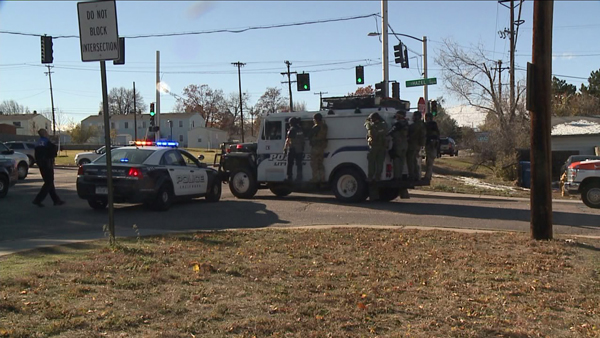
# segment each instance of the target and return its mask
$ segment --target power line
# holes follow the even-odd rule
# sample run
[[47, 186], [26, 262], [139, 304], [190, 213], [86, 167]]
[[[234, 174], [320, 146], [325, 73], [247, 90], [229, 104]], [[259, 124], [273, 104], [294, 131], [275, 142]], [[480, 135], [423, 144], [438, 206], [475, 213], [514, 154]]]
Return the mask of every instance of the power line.
[[[303, 22], [278, 24], [263, 26], [254, 26], [238, 29], [224, 29], [201, 31], [153, 34], [121, 36], [122, 37], [130, 39], [164, 37], [191, 35], [197, 35], [221, 33], [241, 33], [253, 30], [262, 30], [298, 26], [346, 21], [357, 20], [377, 16], [380, 14], [372, 14], [348, 17], [331, 19], [307, 21]], [[36, 37], [43, 36], [43, 34], [29, 33], [10, 31], [0, 31], [0, 34], [5, 34], [25, 36], [32, 36]], [[79, 38], [79, 35], [53, 35], [53, 39]]]

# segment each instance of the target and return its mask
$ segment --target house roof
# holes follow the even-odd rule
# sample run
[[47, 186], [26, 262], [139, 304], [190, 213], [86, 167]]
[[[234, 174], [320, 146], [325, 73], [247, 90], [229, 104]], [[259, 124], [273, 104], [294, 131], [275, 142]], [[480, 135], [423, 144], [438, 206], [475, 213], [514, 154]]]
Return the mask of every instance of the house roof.
[[566, 117], [552, 117], [551, 122], [552, 127], [551, 136], [556, 136], [588, 135], [600, 135], [600, 116], [568, 116]]
[[[161, 118], [172, 119], [177, 118], [182, 119], [189, 118], [200, 113], [161, 113]], [[110, 118], [111, 121], [128, 121], [133, 120], [133, 115], [112, 115]], [[103, 115], [94, 115], [81, 120], [87, 122], [98, 122], [103, 121], [104, 118]], [[141, 114], [137, 117], [145, 120], [149, 120], [150, 116], [149, 114]]]
[[38, 116], [41, 116], [45, 118], [43, 115], [37, 114], [3, 114], [1, 115], [0, 116], [0, 121], [5, 120], [5, 121], [10, 120], [29, 120], [34, 118]]

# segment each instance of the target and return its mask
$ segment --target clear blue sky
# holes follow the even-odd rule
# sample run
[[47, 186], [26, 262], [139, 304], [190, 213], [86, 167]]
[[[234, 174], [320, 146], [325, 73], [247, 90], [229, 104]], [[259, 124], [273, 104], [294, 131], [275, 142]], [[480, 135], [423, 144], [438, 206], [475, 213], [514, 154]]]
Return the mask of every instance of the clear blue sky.
[[[107, 61], [108, 88], [129, 87], [135, 82], [146, 103], [155, 102], [155, 51], [160, 51], [162, 81], [169, 85], [173, 93], [180, 94], [188, 84], [206, 84], [215, 89], [222, 89], [226, 95], [238, 92], [237, 68], [230, 64], [237, 61], [247, 63], [242, 70], [242, 90], [251, 93], [251, 103], [255, 103], [268, 87], [279, 87], [287, 97], [287, 85], [280, 83], [286, 79], [279, 73], [286, 71], [285, 60], [292, 62], [292, 71], [311, 73], [311, 92], [297, 92], [293, 86], [293, 101], [305, 101], [309, 110], [318, 110], [318, 91], [327, 92], [326, 96], [340, 96], [356, 90], [354, 66], [365, 65], [365, 78], [367, 85], [382, 81], [381, 46], [378, 37], [367, 37], [368, 32], [381, 31], [381, 20], [373, 18], [233, 33], [220, 33], [169, 37], [129, 38], [138, 35], [192, 32], [253, 27], [342, 18], [380, 13], [381, 1], [212, 1], [116, 1], [119, 35], [126, 38], [126, 65], [116, 66]], [[31, 34], [45, 34], [53, 36], [79, 36], [77, 1], [0, 1], [0, 101], [14, 100], [32, 110], [49, 111], [51, 106], [48, 78], [44, 73], [47, 69], [40, 62], [40, 37], [19, 35], [1, 33], [6, 31]], [[444, 96], [449, 106], [461, 104], [444, 89], [439, 66], [434, 62], [442, 41], [449, 37], [466, 48], [482, 42], [492, 59], [501, 59], [508, 65], [508, 39], [501, 39], [497, 32], [509, 26], [509, 10], [495, 1], [388, 1], [389, 23], [396, 32], [429, 39], [429, 77], [438, 77], [438, 84], [430, 87], [429, 98]], [[590, 72], [600, 68], [600, 24], [597, 20], [600, 9], [600, 1], [554, 1], [553, 73], [578, 87], [586, 82]], [[76, 123], [93, 114], [97, 114], [102, 95], [99, 62], [81, 62], [79, 38], [54, 38], [53, 86], [55, 107]], [[521, 17], [525, 22], [520, 28], [517, 49], [517, 79], [524, 79], [526, 64], [531, 60], [533, 1], [527, 0], [523, 6]], [[390, 80], [401, 81], [401, 98], [411, 101], [413, 107], [422, 93], [422, 87], [405, 88], [404, 81], [419, 78], [422, 61], [410, 60], [410, 69], [402, 69], [394, 64], [393, 46], [397, 42], [390, 36]], [[176, 99], [164, 93], [161, 97], [161, 113], [169, 112]], [[421, 42], [404, 38], [405, 44], [413, 51], [422, 52]], [[508, 72], [503, 72], [503, 78], [508, 79]]]

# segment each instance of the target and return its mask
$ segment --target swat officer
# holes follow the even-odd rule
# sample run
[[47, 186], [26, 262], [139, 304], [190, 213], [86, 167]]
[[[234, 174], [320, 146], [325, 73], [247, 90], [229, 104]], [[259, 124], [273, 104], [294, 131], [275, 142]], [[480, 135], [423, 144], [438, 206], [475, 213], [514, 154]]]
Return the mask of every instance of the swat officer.
[[291, 127], [288, 131], [284, 149], [288, 153], [287, 164], [287, 181], [293, 181], [293, 167], [295, 162], [297, 169], [297, 173], [296, 182], [302, 182], [302, 164], [304, 148], [305, 138], [303, 131], [300, 125], [300, 118], [296, 117], [292, 117], [289, 122]]
[[422, 120], [421, 112], [415, 111], [413, 114], [413, 123], [409, 125], [408, 134], [407, 163], [409, 171], [409, 179], [418, 181], [420, 178], [420, 168], [419, 163], [421, 159], [420, 150], [425, 144], [426, 136], [425, 124]]
[[368, 181], [379, 181], [383, 170], [383, 166], [387, 149], [386, 134], [387, 136], [387, 124], [378, 113], [371, 113], [365, 122], [365, 126], [367, 130], [367, 140], [369, 148], [369, 152], [367, 156], [368, 162]]
[[431, 180], [432, 176], [433, 168], [434, 161], [437, 156], [438, 147], [440, 134], [439, 129], [437, 123], [433, 119], [433, 114], [428, 112], [425, 116], [426, 122], [425, 121], [426, 133], [426, 142], [425, 146], [426, 154], [426, 173], [424, 177], [425, 180]]
[[392, 149], [390, 150], [390, 154], [393, 161], [393, 179], [398, 181], [402, 179], [403, 169], [406, 162], [407, 150], [408, 145], [407, 141], [408, 135], [408, 122], [406, 119], [406, 111], [396, 111], [395, 118], [396, 121], [393, 125], [388, 134], [392, 139]]
[[322, 114], [316, 113], [313, 117], [314, 124], [309, 135], [309, 142], [311, 146], [311, 163], [312, 175], [311, 182], [316, 183], [325, 181], [325, 172], [323, 163], [324, 157], [324, 152], [327, 145], [327, 136], [328, 128], [324, 121], [323, 122]]
[[58, 148], [50, 139], [49, 135], [46, 129], [40, 129], [38, 133], [40, 137], [35, 147], [35, 159], [43, 179], [44, 184], [37, 195], [32, 202], [35, 205], [39, 207], [44, 207], [42, 203], [45, 198], [49, 194], [55, 206], [59, 206], [65, 204], [65, 202], [59, 198], [56, 192], [54, 182], [54, 165], [55, 157], [57, 156]]

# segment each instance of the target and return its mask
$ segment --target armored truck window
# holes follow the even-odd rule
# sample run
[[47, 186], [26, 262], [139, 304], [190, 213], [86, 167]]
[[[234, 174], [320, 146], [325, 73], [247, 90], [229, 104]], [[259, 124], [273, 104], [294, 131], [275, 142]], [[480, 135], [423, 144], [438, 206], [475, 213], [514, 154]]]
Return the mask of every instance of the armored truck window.
[[262, 137], [263, 140], [281, 140], [282, 138], [282, 125], [281, 121], [267, 121], [264, 126]]

